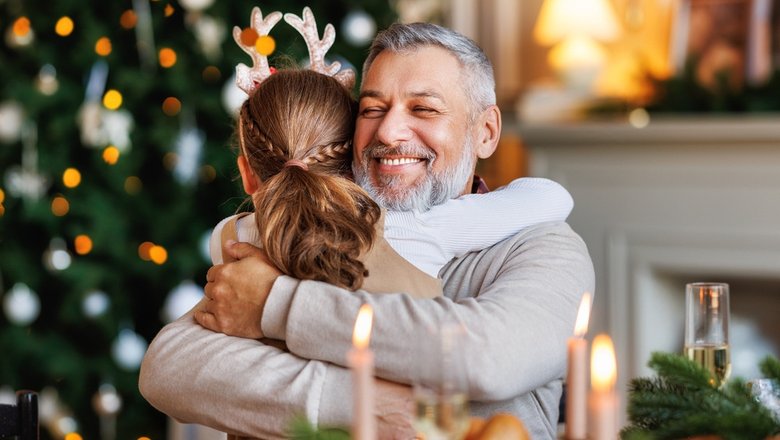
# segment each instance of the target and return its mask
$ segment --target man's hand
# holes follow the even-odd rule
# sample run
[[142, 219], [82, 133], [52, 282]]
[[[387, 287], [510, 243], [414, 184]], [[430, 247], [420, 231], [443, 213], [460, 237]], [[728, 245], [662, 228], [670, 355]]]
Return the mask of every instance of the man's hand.
[[225, 251], [237, 261], [214, 266], [209, 269], [205, 289], [206, 300], [202, 302], [194, 314], [195, 320], [202, 326], [213, 331], [233, 336], [256, 339], [262, 338], [261, 321], [264, 306], [274, 282], [281, 272], [269, 262], [264, 251], [247, 243], [226, 242]]
[[379, 440], [407, 440], [415, 438], [416, 432], [412, 425], [414, 412], [414, 400], [412, 387], [380, 379], [375, 379], [376, 389], [375, 398]]

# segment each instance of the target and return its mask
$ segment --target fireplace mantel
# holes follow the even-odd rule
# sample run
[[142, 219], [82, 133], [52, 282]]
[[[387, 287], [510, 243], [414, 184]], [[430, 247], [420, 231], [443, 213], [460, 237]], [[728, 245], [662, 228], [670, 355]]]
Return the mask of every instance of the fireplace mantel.
[[[568, 223], [586, 240], [596, 271], [595, 302], [589, 334], [608, 332], [615, 342], [620, 370], [619, 384], [625, 385], [630, 378], [649, 373], [645, 365], [653, 350], [678, 350], [682, 343], [684, 283], [696, 281], [722, 281], [738, 283], [732, 289], [732, 312], [749, 302], [755, 310], [740, 310], [743, 319], [767, 315], [780, 316], [778, 296], [741, 298], [749, 285], [762, 292], [771, 290], [780, 295], [780, 115], [755, 117], [682, 118], [653, 119], [645, 128], [636, 128], [625, 122], [598, 121], [566, 124], [510, 124], [504, 129], [520, 137], [530, 153], [530, 175], [549, 177], [566, 186], [576, 202]], [[757, 323], [776, 351], [780, 348], [780, 326], [763, 322]]]

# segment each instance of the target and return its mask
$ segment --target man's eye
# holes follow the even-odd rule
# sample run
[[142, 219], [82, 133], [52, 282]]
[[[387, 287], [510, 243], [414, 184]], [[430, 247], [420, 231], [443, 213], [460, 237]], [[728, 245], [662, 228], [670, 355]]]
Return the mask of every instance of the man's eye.
[[413, 111], [420, 113], [435, 113], [436, 111], [435, 109], [427, 107], [421, 107], [417, 106], [419, 107], [414, 107]]
[[360, 112], [360, 116], [368, 118], [379, 117], [384, 113], [384, 111], [378, 108], [371, 107], [369, 108], [364, 109]]

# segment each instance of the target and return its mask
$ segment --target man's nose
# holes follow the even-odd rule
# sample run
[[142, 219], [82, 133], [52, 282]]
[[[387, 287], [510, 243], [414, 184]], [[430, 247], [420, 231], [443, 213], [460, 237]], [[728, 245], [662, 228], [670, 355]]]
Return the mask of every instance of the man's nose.
[[382, 144], [391, 146], [411, 140], [413, 133], [410, 123], [410, 116], [400, 108], [391, 108], [384, 116], [377, 130], [376, 136], [378, 141]]

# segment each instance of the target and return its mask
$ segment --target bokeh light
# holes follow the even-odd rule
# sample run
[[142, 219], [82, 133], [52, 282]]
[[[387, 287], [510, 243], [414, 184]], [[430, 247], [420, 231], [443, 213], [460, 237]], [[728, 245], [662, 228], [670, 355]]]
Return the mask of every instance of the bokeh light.
[[110, 145], [103, 150], [102, 157], [105, 162], [110, 165], [113, 165], [117, 163], [120, 156], [120, 152], [118, 148], [112, 145]]
[[31, 24], [28, 18], [23, 16], [14, 21], [13, 26], [13, 33], [18, 37], [24, 37], [30, 32], [31, 28]]
[[159, 62], [161, 66], [165, 68], [169, 68], [176, 64], [177, 58], [176, 52], [170, 48], [162, 48], [159, 52]]
[[202, 77], [204, 81], [213, 83], [218, 81], [221, 77], [221, 71], [215, 66], [211, 65], [204, 68], [202, 73]]
[[84, 234], [82, 234], [77, 236], [74, 240], [74, 247], [77, 254], [81, 255], [85, 255], [92, 251], [93, 243], [90, 237]]
[[64, 440], [83, 440], [81, 435], [75, 432], [72, 432], [65, 435]]
[[216, 169], [210, 165], [206, 165], [201, 168], [201, 174], [200, 172], [201, 180], [205, 183], [209, 183], [215, 180], [217, 174]]
[[174, 116], [178, 114], [181, 110], [181, 104], [180, 100], [174, 97], [167, 97], [163, 102], [162, 106], [162, 110], [165, 115], [170, 116]]
[[249, 28], [245, 28], [241, 31], [240, 38], [241, 43], [246, 46], [254, 46], [259, 36], [256, 31], [252, 28], [247, 27]]
[[120, 17], [120, 26], [127, 30], [132, 29], [136, 25], [137, 21], [137, 16], [132, 9], [127, 9], [129, 10], [124, 11]]
[[81, 182], [81, 173], [75, 168], [70, 167], [66, 169], [63, 173], [62, 179], [65, 186], [69, 188], [74, 188], [78, 186]]
[[173, 14], [175, 10], [173, 6], [169, 3], [165, 5], [164, 12], [165, 17], [169, 17]]
[[62, 196], [57, 196], [52, 199], [51, 205], [51, 210], [54, 215], [58, 217], [62, 217], [68, 213], [70, 208], [68, 200]]
[[67, 36], [71, 34], [74, 28], [74, 24], [72, 19], [68, 16], [64, 16], [59, 19], [55, 25], [55, 31], [58, 35], [63, 37]]
[[108, 56], [112, 51], [112, 44], [109, 38], [104, 36], [98, 39], [95, 45], [95, 51], [98, 55], [103, 56]]
[[164, 167], [169, 170], [173, 170], [175, 167], [178, 161], [178, 155], [173, 152], [169, 152], [164, 155], [162, 160], [163, 162]]
[[275, 41], [271, 36], [265, 35], [257, 38], [255, 45], [257, 52], [264, 56], [268, 56], [272, 54], [275, 49]]
[[138, 254], [141, 259], [145, 261], [149, 261], [151, 260], [150, 253], [150, 249], [155, 246], [152, 242], [147, 241], [142, 243], [141, 243], [138, 248]]
[[168, 256], [167, 250], [163, 247], [158, 245], [153, 245], [149, 250], [149, 256], [152, 262], [156, 264], [160, 265], [164, 264], [167, 260]]
[[111, 89], [106, 92], [103, 98], [103, 103], [106, 108], [110, 110], [115, 110], [121, 107], [123, 99], [122, 95], [118, 90]]
[[130, 176], [125, 179], [124, 186], [125, 191], [130, 195], [134, 195], [140, 192], [143, 186], [142, 182], [139, 177], [134, 176]]
[[0, 203], [3, 203], [5, 200], [5, 194], [3, 190], [1, 188], [0, 191]]

